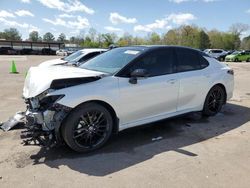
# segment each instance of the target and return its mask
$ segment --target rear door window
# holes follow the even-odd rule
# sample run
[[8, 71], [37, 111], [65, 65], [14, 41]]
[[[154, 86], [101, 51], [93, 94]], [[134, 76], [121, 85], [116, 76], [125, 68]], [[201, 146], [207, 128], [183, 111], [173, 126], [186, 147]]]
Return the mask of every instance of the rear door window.
[[208, 62], [202, 55], [203, 54], [199, 54], [200, 66], [201, 69], [203, 69], [207, 67], [208, 67], [209, 63]]
[[178, 62], [177, 69], [178, 72], [183, 72], [196, 70], [201, 69], [199, 53], [193, 50], [184, 48], [176, 48], [176, 53]]

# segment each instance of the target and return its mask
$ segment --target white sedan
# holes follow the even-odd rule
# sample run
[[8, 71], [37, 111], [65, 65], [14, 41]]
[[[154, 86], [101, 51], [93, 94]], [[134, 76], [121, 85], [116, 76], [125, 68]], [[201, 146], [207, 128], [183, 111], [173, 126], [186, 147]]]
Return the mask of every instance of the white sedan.
[[63, 49], [60, 49], [56, 51], [56, 55], [61, 56], [67, 56], [67, 51]]
[[75, 151], [82, 152], [92, 151], [104, 145], [113, 133], [129, 128], [187, 113], [201, 111], [204, 116], [212, 116], [217, 114], [225, 103], [233, 96], [234, 79], [233, 70], [202, 52], [190, 48], [174, 46], [136, 46], [134, 47], [124, 47], [113, 49], [90, 60], [78, 67], [70, 67], [58, 66], [45, 69], [34, 67], [29, 70], [24, 87], [23, 95], [28, 106], [26, 114], [28, 132], [31, 137], [27, 142], [34, 140], [42, 145], [49, 146], [64, 142]]
[[63, 64], [68, 64], [72, 65], [72, 64], [77, 66], [96, 56], [101, 54], [102, 53], [107, 51], [107, 49], [97, 48], [86, 48], [81, 50], [80, 50], [70, 55], [63, 58], [58, 59], [54, 59], [46, 61], [40, 64], [39, 67], [46, 67]]

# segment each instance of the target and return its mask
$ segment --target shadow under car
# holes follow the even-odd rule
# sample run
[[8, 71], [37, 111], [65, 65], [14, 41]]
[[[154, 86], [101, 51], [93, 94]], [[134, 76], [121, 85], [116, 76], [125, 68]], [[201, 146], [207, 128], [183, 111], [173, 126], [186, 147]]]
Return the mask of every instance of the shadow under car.
[[[125, 130], [112, 137], [108, 143], [102, 148], [96, 151], [86, 154], [75, 153], [66, 147], [61, 147], [48, 150], [41, 148], [39, 152], [30, 157], [34, 165], [41, 163], [53, 168], [59, 168], [60, 165], [65, 165], [73, 170], [90, 175], [97, 176], [104, 176], [132, 166], [152, 158], [153, 157], [158, 154], [169, 151], [175, 151], [190, 157], [194, 157], [200, 154], [194, 153], [181, 148], [198, 143], [217, 136], [239, 127], [250, 120], [250, 108], [230, 103], [223, 107], [222, 112], [213, 117], [206, 118], [202, 117], [200, 113], [193, 113], [179, 117], [165, 120], [131, 129]], [[160, 139], [156, 141], [152, 141], [152, 138], [156, 138]]]

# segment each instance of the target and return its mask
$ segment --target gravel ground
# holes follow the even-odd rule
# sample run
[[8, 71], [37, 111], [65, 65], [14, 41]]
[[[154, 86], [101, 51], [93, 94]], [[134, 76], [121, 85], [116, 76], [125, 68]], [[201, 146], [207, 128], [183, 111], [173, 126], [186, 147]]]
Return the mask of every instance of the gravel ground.
[[[0, 131], [0, 187], [70, 187], [112, 187], [116, 188], [123, 187], [196, 187], [238, 187], [250, 188], [250, 70], [250, 63], [229, 63], [235, 71], [235, 89], [234, 96], [217, 116], [208, 118], [203, 118], [197, 113], [156, 123], [138, 128], [126, 130], [113, 137], [105, 147], [93, 153], [87, 154], [77, 154], [65, 147], [46, 150], [37, 146], [23, 146], [19, 137], [21, 129], [17, 129], [6, 132]], [[59, 57], [53, 56], [0, 56], [0, 96], [2, 100], [0, 104], [0, 121], [5, 121], [17, 111], [24, 110], [25, 106], [21, 98], [25, 74], [29, 67], [36, 65], [46, 60]], [[19, 74], [9, 74], [10, 62], [15, 59]], [[159, 136], [163, 138], [157, 141], [151, 139]]]

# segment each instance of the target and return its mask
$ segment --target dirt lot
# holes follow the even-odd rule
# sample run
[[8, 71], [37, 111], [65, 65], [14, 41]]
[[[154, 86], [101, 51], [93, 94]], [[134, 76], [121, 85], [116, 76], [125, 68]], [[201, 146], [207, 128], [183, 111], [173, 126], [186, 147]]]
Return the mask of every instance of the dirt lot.
[[[98, 151], [90, 154], [77, 154], [64, 147], [53, 149], [48, 151], [36, 146], [22, 146], [19, 136], [21, 129], [13, 130], [6, 133], [0, 130], [0, 187], [99, 187], [172, 187], [243, 187], [250, 188], [250, 63], [229, 63], [235, 69], [235, 91], [234, 96], [217, 116], [205, 119], [197, 113], [183, 117], [159, 122], [152, 125], [123, 131], [112, 139], [105, 147]], [[20, 74], [9, 74], [10, 61], [14, 58], [0, 56], [0, 96], [1, 100], [0, 107], [0, 121], [4, 121], [17, 111], [25, 109], [21, 96], [25, 73], [31, 65], [36, 65], [45, 60], [58, 57], [52, 56], [48, 57], [31, 56], [15, 57], [17, 68]], [[151, 139], [159, 136], [164, 139], [156, 141]]]

